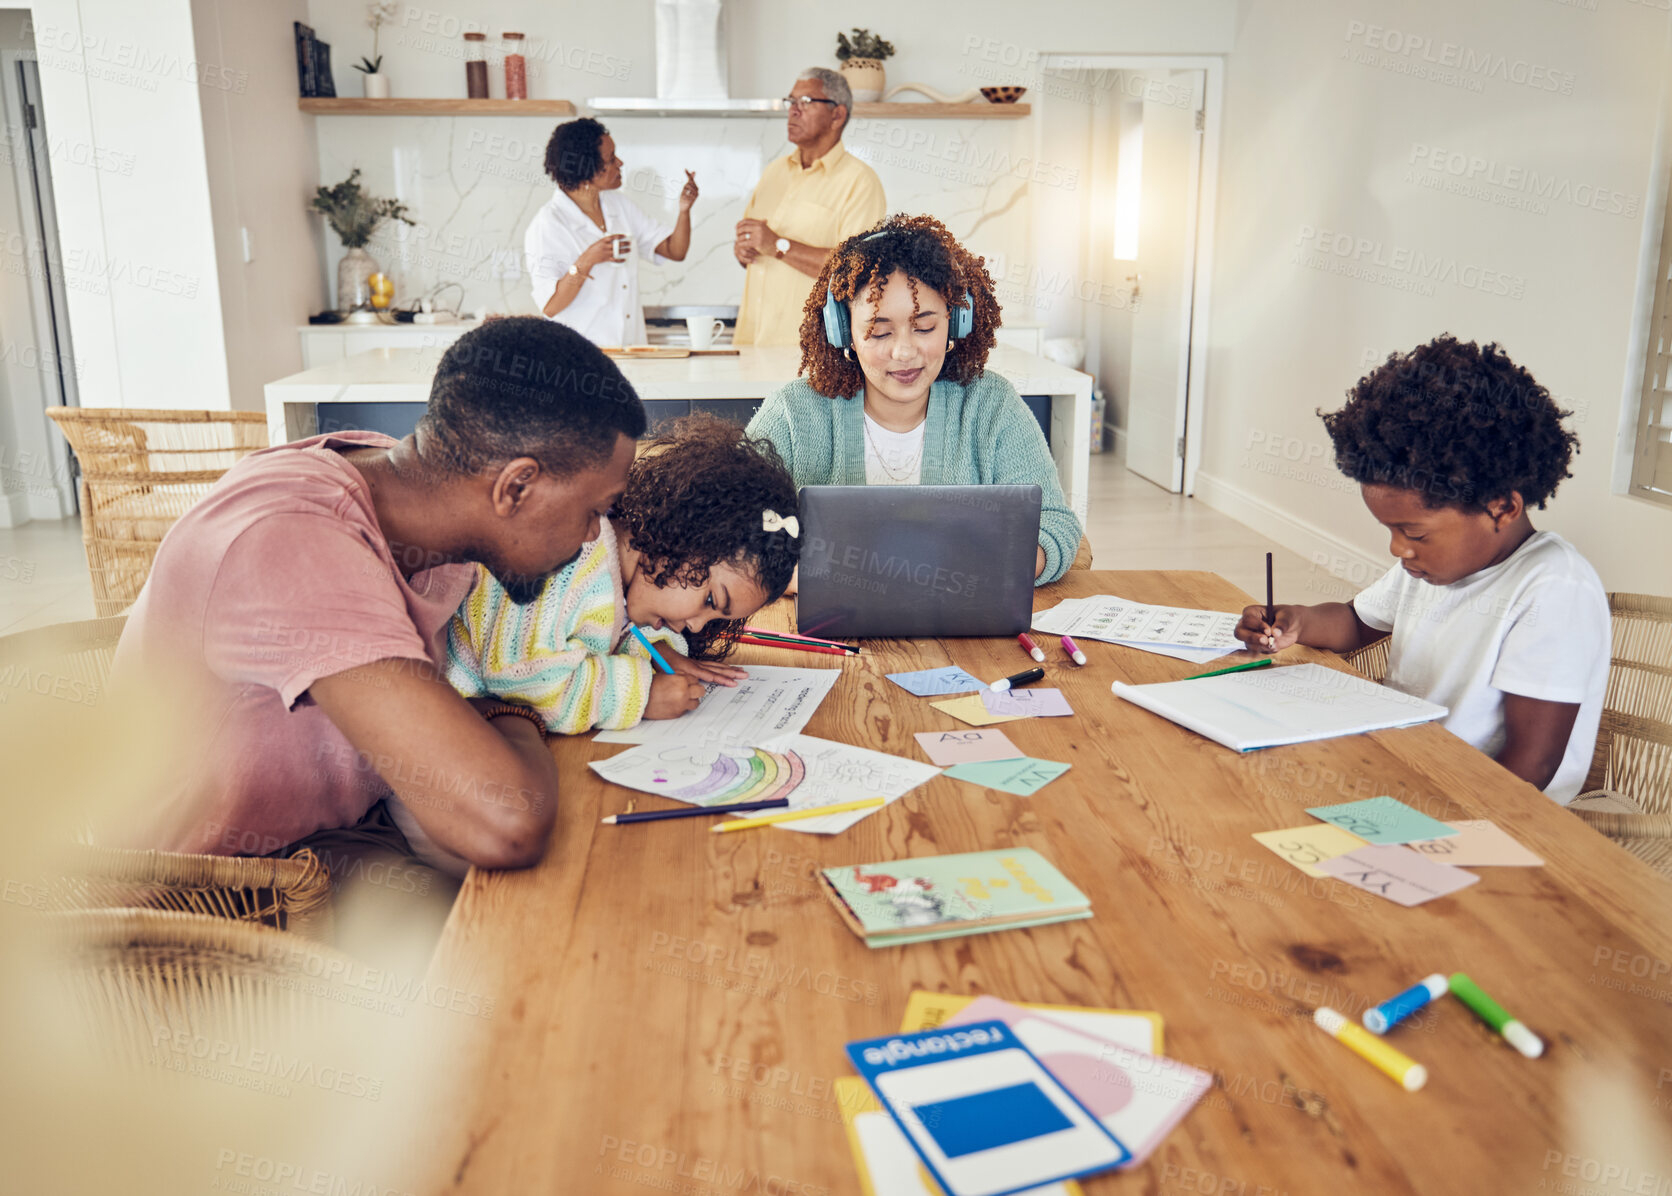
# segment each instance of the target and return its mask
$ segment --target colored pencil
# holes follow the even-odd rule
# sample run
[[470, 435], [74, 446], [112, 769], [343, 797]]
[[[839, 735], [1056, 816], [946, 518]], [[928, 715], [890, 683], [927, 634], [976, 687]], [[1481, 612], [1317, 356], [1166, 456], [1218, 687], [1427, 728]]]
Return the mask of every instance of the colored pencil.
[[748, 645], [759, 646], [767, 646], [785, 650], [796, 650], [837, 655], [858, 655], [856, 651], [818, 644], [786, 641], [768, 640], [747, 636], [740, 636], [737, 642]]
[[1275, 611], [1273, 581], [1273, 556], [1272, 552], [1266, 552], [1266, 595], [1267, 599], [1265, 612], [1267, 624], [1275, 629]]
[[663, 673], [671, 675], [674, 671], [652, 643], [647, 639], [636, 625], [628, 624], [633, 635], [648, 652], [654, 664], [659, 667]]
[[744, 631], [747, 634], [765, 636], [771, 638], [791, 639], [825, 644], [833, 646], [846, 647], [850, 646], [840, 641], [793, 632], [750, 626], [745, 626]]
[[1267, 657], [1261, 659], [1241, 663], [1215, 670], [1190, 676], [1184, 679], [1198, 679], [1226, 674], [1263, 668], [1274, 664], [1273, 658]]
[[721, 815], [768, 809], [786, 808], [789, 802], [787, 796], [759, 801], [705, 807], [700, 806], [633, 812], [607, 816], [600, 820], [605, 824], [620, 824], [663, 820], [705, 815]]
[[750, 639], [794, 646], [808, 646], [833, 649], [859, 655], [859, 648], [844, 643], [785, 637], [759, 632], [744, 631], [743, 635]]
[[713, 833], [723, 833], [774, 824], [781, 822], [816, 817], [862, 809], [872, 808], [886, 804], [886, 798], [877, 797], [819, 807], [789, 811], [718, 824], [710, 828]]

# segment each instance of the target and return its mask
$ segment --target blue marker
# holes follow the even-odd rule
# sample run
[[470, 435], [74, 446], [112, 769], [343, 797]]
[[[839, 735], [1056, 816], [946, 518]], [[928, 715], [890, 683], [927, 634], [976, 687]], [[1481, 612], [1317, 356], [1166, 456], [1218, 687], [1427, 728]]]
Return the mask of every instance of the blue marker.
[[1374, 1034], [1382, 1035], [1448, 991], [1450, 985], [1443, 974], [1434, 974], [1376, 1007], [1367, 1009], [1362, 1016], [1364, 1026]]
[[632, 633], [646, 650], [654, 663], [664, 674], [672, 674], [674, 671], [652, 643], [647, 639], [636, 625], [630, 624], [629, 627]]

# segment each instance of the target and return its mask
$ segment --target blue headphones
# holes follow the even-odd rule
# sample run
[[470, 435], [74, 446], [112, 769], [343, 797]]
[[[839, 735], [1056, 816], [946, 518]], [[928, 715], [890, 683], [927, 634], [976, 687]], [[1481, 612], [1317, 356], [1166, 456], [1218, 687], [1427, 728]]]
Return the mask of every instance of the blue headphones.
[[[852, 343], [850, 312], [847, 304], [837, 299], [827, 287], [827, 298], [822, 310], [823, 323], [827, 342], [838, 349], [848, 349]], [[949, 338], [960, 339], [968, 335], [973, 329], [973, 298], [967, 290], [963, 297], [962, 306], [949, 306]]]

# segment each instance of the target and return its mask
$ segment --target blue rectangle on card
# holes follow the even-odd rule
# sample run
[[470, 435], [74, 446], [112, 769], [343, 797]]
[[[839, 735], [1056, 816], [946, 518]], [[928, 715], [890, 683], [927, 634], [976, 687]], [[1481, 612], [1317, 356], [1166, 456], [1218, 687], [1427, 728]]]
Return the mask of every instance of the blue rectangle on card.
[[992, 1149], [1072, 1128], [1073, 1124], [1036, 1084], [1024, 1083], [938, 1102], [912, 1106], [913, 1111], [947, 1157], [956, 1158], [982, 1150]]

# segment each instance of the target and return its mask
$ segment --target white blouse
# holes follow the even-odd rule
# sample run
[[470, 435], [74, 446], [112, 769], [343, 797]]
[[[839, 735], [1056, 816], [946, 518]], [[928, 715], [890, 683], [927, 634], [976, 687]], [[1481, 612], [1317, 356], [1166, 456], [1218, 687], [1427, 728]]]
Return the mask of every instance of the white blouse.
[[602, 230], [558, 187], [551, 200], [536, 213], [525, 234], [525, 264], [531, 279], [536, 312], [543, 311], [555, 288], [586, 248], [602, 237], [619, 233], [628, 236], [633, 248], [623, 262], [607, 261], [594, 267], [572, 302], [551, 319], [567, 324], [600, 346], [644, 344], [646, 336], [638, 289], [638, 261], [647, 257], [659, 265], [669, 261], [654, 251], [672, 231], [671, 226], [659, 224], [618, 191], [599, 193], [606, 228]]
[[926, 420], [907, 432], [894, 432], [883, 427], [866, 414], [864, 418], [866, 482], [871, 485], [915, 485], [920, 483], [922, 453], [925, 434]]

